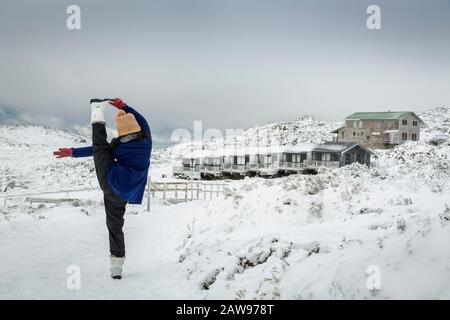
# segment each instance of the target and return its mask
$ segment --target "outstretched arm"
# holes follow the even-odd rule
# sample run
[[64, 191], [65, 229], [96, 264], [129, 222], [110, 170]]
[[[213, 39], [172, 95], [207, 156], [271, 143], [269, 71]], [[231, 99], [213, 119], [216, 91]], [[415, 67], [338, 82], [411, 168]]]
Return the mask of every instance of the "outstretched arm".
[[150, 135], [150, 128], [147, 121], [146, 120], [142, 115], [133, 108], [129, 106], [125, 103], [119, 98], [115, 98], [109, 103], [119, 109], [121, 109], [128, 113], [132, 113], [135, 116], [136, 120], [143, 131], [148, 134], [149, 137]]
[[88, 157], [93, 156], [93, 151], [92, 146], [88, 146], [90, 147], [72, 148], [73, 154], [72, 152], [72, 156], [76, 158], [83, 157]]
[[90, 147], [74, 148], [60, 148], [56, 151], [53, 152], [53, 155], [57, 157], [55, 158], [72, 157], [78, 158], [81, 157], [88, 157], [93, 155], [93, 151], [91, 145]]

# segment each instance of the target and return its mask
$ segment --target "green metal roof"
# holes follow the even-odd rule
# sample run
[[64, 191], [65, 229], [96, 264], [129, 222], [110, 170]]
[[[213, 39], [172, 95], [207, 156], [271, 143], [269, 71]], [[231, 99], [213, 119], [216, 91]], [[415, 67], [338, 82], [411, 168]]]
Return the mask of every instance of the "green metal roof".
[[411, 115], [411, 114], [418, 118], [423, 124], [423, 121], [416, 115], [412, 112], [408, 111], [402, 111], [400, 112], [357, 112], [345, 118], [348, 120], [352, 119], [357, 120], [382, 120], [399, 119], [404, 116]]

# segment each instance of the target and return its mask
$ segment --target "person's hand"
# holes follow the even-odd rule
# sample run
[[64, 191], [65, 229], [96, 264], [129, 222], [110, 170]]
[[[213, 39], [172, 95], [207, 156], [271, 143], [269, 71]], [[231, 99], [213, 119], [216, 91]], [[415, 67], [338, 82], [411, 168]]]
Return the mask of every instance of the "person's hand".
[[57, 157], [55, 158], [71, 157], [73, 156], [73, 152], [72, 148], [59, 148], [58, 150], [53, 152], [53, 155]]
[[112, 101], [109, 101], [110, 104], [119, 109], [121, 109], [125, 107], [126, 105], [123, 101], [123, 100], [119, 98], [116, 98], [112, 99]]

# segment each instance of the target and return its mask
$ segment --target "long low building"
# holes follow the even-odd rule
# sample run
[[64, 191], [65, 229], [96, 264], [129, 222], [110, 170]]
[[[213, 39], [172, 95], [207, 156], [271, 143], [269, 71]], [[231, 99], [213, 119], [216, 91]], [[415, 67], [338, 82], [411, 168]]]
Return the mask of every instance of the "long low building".
[[290, 147], [282, 146], [259, 148], [228, 149], [215, 151], [209, 151], [201, 150], [193, 152], [181, 158], [181, 165], [173, 168], [174, 176], [191, 179], [203, 179], [252, 176], [259, 176], [272, 177], [298, 173], [315, 171], [320, 167], [336, 168], [356, 162], [369, 166], [372, 151], [357, 143], [335, 142], [326, 142], [322, 144], [303, 144]]

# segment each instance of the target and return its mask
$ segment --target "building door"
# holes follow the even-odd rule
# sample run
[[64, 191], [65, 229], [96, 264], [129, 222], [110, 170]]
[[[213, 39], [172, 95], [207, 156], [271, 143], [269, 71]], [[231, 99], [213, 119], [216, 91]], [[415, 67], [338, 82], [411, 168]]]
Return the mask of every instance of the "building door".
[[351, 164], [351, 154], [347, 153], [345, 155], [345, 165]]
[[289, 153], [287, 154], [286, 155], [286, 162], [294, 162], [292, 161], [293, 159], [293, 155]]

